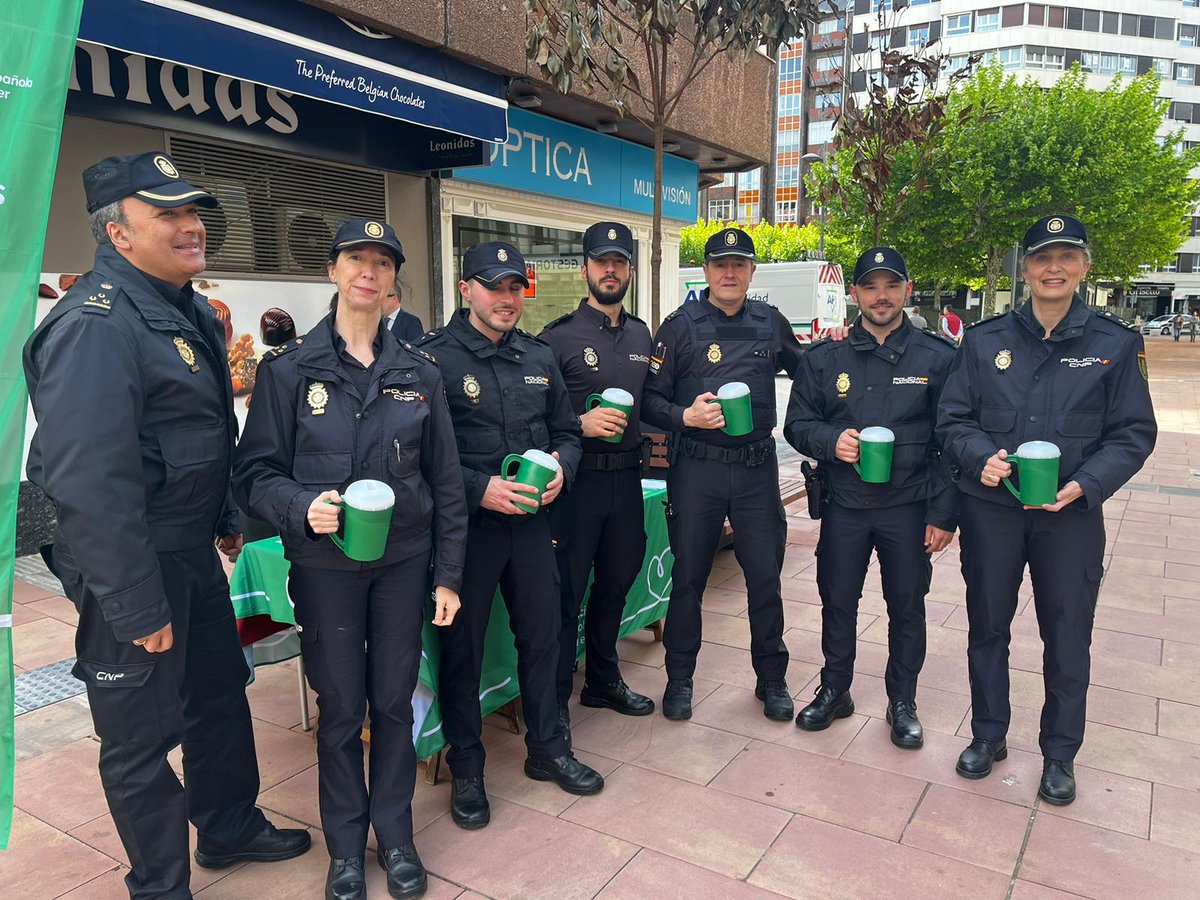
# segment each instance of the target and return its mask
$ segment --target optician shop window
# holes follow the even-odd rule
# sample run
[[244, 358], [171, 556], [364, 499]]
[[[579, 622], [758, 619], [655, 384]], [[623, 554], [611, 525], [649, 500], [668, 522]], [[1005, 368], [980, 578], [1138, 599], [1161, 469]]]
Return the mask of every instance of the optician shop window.
[[[466, 249], [475, 244], [487, 241], [505, 241], [517, 247], [526, 259], [530, 286], [526, 291], [525, 307], [519, 328], [536, 335], [549, 322], [575, 309], [588, 292], [580, 273], [583, 263], [582, 232], [524, 224], [455, 216], [453, 222], [454, 283], [456, 287], [456, 306], [464, 306], [461, 296], [457, 294], [457, 285], [461, 278], [462, 256]], [[636, 275], [624, 300], [626, 309], [636, 314]], [[637, 262], [637, 245], [635, 241], [635, 266]]]

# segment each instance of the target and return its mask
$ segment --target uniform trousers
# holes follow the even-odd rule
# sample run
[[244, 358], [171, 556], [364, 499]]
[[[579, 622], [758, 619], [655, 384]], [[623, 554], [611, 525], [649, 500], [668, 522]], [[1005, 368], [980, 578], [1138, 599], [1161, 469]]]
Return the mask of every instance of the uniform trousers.
[[526, 743], [530, 758], [549, 760], [568, 754], [565, 738], [558, 733], [555, 682], [559, 652], [560, 608], [559, 578], [548, 517], [544, 511], [529, 515], [505, 516], [484, 511], [473, 516], [469, 525], [460, 610], [453, 624], [441, 632], [440, 694], [444, 735], [450, 747], [446, 759], [455, 778], [483, 777], [485, 752], [482, 742], [481, 691], [493, 686], [481, 686], [484, 643], [498, 585], [507, 607], [517, 653], [517, 671], [526, 729]]
[[[417, 682], [421, 653], [421, 633], [429, 596], [429, 551], [393, 564], [349, 572], [294, 564], [289, 575], [289, 594], [293, 597], [307, 679], [316, 692], [320, 718], [317, 731], [319, 798], [322, 827], [331, 858], [350, 858], [364, 855], [369, 826], [374, 828], [379, 847], [388, 850], [411, 842], [413, 829], [411, 805], [416, 778], [412, 698]], [[369, 785], [364, 778], [361, 731], [368, 710], [370, 717]]]
[[968, 657], [972, 703], [972, 730], [974, 737], [994, 741], [1005, 738], [1010, 720], [1008, 649], [1024, 569], [1028, 563], [1034, 594], [1034, 605], [1043, 646], [1043, 677], [1046, 695], [1041, 717], [1039, 741], [1044, 758], [1072, 762], [1083, 740], [1086, 713], [1086, 696], [1090, 678], [1090, 644], [1106, 539], [1102, 510], [1079, 511], [1067, 508], [1057, 513], [998, 504], [963, 494], [961, 521], [961, 566], [966, 585], [968, 621]]
[[692, 678], [702, 640], [702, 599], [726, 517], [734, 530], [734, 551], [746, 579], [753, 668], [760, 680], [784, 679], [790, 657], [783, 639], [784, 624], [780, 580], [786, 542], [786, 520], [779, 491], [777, 458], [773, 454], [757, 467], [678, 455], [668, 470], [668, 534], [674, 558], [671, 594], [664, 630], [667, 675], [672, 679]]
[[[75, 676], [85, 682], [96, 733], [100, 740], [99, 772], [110, 811], [132, 868], [124, 878], [132, 900], [191, 898], [188, 819], [207, 840], [224, 847], [239, 847], [266, 827], [266, 819], [255, 806], [260, 783], [249, 708], [244, 691], [249, 673], [239, 642], [226, 576], [213, 546], [156, 554], [171, 613], [173, 645], [167, 652], [153, 654], [127, 641], [116, 641], [95, 597], [87, 588], [68, 550], [57, 544], [54, 553], [55, 568], [80, 615], [76, 638]], [[182, 743], [185, 789], [167, 761], [167, 753]]]
[[561, 586], [562, 622], [557, 682], [557, 702], [564, 706], [571, 697], [580, 626], [580, 611], [589, 575], [594, 572], [583, 627], [585, 639], [585, 683], [600, 686], [621, 680], [616, 644], [628, 592], [642, 569], [646, 544], [640, 469], [635, 467], [617, 471], [580, 470], [570, 491], [559, 498], [548, 508], [555, 533]]
[[825, 662], [820, 683], [837, 691], [849, 690], [853, 676], [856, 646], [858, 608], [872, 551], [878, 554], [883, 592], [888, 614], [888, 661], [885, 673], [885, 685], [889, 699], [915, 703], [917, 681], [926, 653], [925, 599], [931, 583], [932, 564], [924, 546], [926, 503], [922, 502], [870, 509], [854, 509], [832, 503], [822, 517], [817, 554], [817, 583], [822, 602], [822, 648]]

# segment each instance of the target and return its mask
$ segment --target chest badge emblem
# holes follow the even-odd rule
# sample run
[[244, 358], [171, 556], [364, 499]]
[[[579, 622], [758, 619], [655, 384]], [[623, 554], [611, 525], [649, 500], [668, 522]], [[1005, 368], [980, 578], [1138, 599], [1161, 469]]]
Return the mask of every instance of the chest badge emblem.
[[480, 402], [481, 386], [476, 376], [467, 373], [463, 378], [462, 384], [464, 393], [470, 402], [477, 404]]
[[835, 387], [838, 393], [838, 398], [845, 398], [850, 390], [851, 382], [849, 374], [844, 371], [837, 376], [835, 383]]
[[181, 358], [193, 373], [199, 372], [199, 366], [197, 365], [194, 350], [186, 340], [179, 336], [173, 337], [173, 342]]
[[584, 346], [582, 353], [583, 361], [588, 367], [594, 370], [598, 368], [598, 355], [596, 349], [590, 346]]
[[720, 345], [714, 342], [708, 346], [706, 355], [707, 361], [714, 365], [715, 365], [721, 362], [722, 358], [722, 351]]
[[1012, 350], [1008, 349], [1002, 349], [996, 355], [994, 359], [994, 364], [997, 371], [1003, 372], [1007, 370], [1011, 367], [1013, 360]]
[[325, 409], [329, 400], [329, 395], [326, 386], [321, 382], [311, 382], [308, 388], [306, 400], [313, 415], [321, 415], [325, 413]]

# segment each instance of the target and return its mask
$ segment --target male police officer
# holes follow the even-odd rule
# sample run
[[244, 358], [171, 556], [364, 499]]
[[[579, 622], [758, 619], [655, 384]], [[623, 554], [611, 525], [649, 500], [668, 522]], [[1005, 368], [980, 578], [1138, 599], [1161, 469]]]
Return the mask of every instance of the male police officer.
[[[785, 317], [771, 306], [746, 298], [757, 258], [753, 241], [746, 232], [731, 227], [715, 234], [706, 242], [704, 270], [708, 285], [696, 302], [687, 303], [665, 319], [656, 336], [644, 397], [643, 419], [671, 433], [672, 462], [668, 472], [668, 533], [675, 558], [672, 591], [664, 633], [668, 682], [662, 703], [665, 717], [684, 720], [691, 717], [692, 677], [701, 643], [701, 600], [726, 516], [735, 534], [735, 552], [746, 578], [753, 664], [758, 678], [756, 692], [769, 719], [791, 719], [794, 710], [785, 679], [789, 656], [784, 641], [780, 576], [786, 541], [786, 523], [779, 488], [775, 444], [771, 432], [776, 422], [775, 375], [781, 368], [794, 376], [802, 352]], [[753, 416], [753, 431], [737, 437], [723, 433], [724, 419], [715, 392], [730, 381], [749, 385]]]
[[[572, 486], [550, 509], [562, 582], [562, 622], [557, 692], [561, 728], [569, 735], [568, 709], [577, 644], [580, 608], [589, 573], [595, 570], [585, 620], [586, 674], [579, 701], [585, 706], [613, 709], [621, 714], [639, 716], [653, 713], [654, 701], [633, 691], [621, 680], [616, 644], [626, 596], [642, 567], [646, 541], [640, 478], [641, 438], [638, 420], [652, 342], [646, 323], [624, 311], [622, 303], [633, 277], [633, 240], [629, 228], [616, 222], [599, 222], [586, 229], [583, 239], [585, 259], [581, 274], [589, 293], [576, 310], [550, 323], [540, 336], [553, 350], [584, 432], [581, 467]], [[633, 409], [628, 417], [620, 410], [599, 406], [586, 412], [586, 397], [614, 387], [633, 396]]]
[[[816, 732], [855, 712], [851, 695], [858, 605], [873, 548], [878, 554], [889, 623], [889, 657], [885, 678], [889, 703], [886, 715], [894, 745], [914, 749], [923, 745], [923, 731], [916, 713], [916, 685], [927, 647], [924, 604], [932, 573], [930, 554], [948, 546], [956, 526], [957, 495], [932, 437], [938, 399], [954, 354], [953, 342], [912, 326], [903, 309], [913, 289], [904, 258], [892, 248], [874, 247], [859, 256], [850, 290], [862, 311], [846, 342], [817, 341], [801, 359], [784, 427], [785, 438], [799, 451], [816, 459], [828, 473], [832, 502], [822, 518], [816, 579], [822, 600], [824, 666], [815, 700], [797, 715], [797, 726]], [[889, 480], [881, 484], [865, 483], [852, 466], [859, 461], [859, 429], [870, 426], [888, 428], [895, 437]]]
[[548, 517], [537, 513], [536, 488], [504, 479], [499, 473], [504, 456], [533, 448], [554, 454], [562, 468], [542, 496], [541, 505], [552, 503], [579, 468], [579, 425], [552, 351], [540, 340], [516, 328], [524, 307], [526, 264], [518, 249], [504, 242], [486, 242], [470, 248], [464, 256], [460, 293], [467, 307], [456, 312], [446, 327], [434, 330], [417, 343], [441, 363], [462, 466], [470, 519], [459, 615], [443, 634], [440, 679], [444, 734], [451, 747], [447, 758], [453, 774], [451, 817], [464, 829], [482, 828], [491, 820], [483, 779], [485, 753], [481, 740], [480, 680], [484, 638], [498, 584], [507, 605], [516, 642], [519, 681], [527, 729], [525, 775], [579, 795], [596, 794], [604, 785], [600, 775], [574, 758], [559, 730], [555, 689], [560, 621], [558, 574]]
[[[80, 614], [74, 675], [85, 683], [100, 748], [99, 766], [107, 801], [132, 868], [125, 881], [132, 898], [189, 898], [188, 819], [199, 829], [197, 863], [220, 868], [243, 860], [284, 860], [304, 852], [311, 841], [303, 829], [275, 829], [254, 806], [259, 782], [245, 683], [249, 674], [238, 642], [227, 581], [212, 542], [233, 559], [242, 543], [229, 483], [235, 424], [223, 331], [204, 299], [193, 291], [189, 280], [205, 268], [205, 231], [197, 207], [216, 207], [215, 197], [184, 182], [168, 155], [152, 152], [104, 159], [84, 172], [84, 184], [97, 250], [94, 267], [55, 306], [25, 345], [24, 366], [38, 426], [32, 442], [27, 472], [58, 507], [53, 565]], [[172, 771], [166, 754], [183, 742], [186, 790]]]
[[[983, 778], [1006, 756], [1006, 732], [1010, 721], [1008, 663], [1010, 628], [1025, 565], [1029, 565], [1038, 624], [1045, 647], [1043, 673], [1046, 695], [1039, 738], [1045, 765], [1038, 795], [1049, 804], [1065, 805], [1075, 798], [1073, 760], [1082, 742], [1090, 671], [1090, 639], [1106, 544], [1101, 504], [1139, 470], [1154, 447], [1157, 429], [1148, 388], [1143, 338], [1109, 314], [1089, 311], [1076, 291], [1091, 266], [1084, 224], [1069, 216], [1057, 215], [1040, 219], [1024, 234], [1022, 272], [1032, 300], [1015, 310], [972, 325], [951, 370], [939, 408], [937, 435], [961, 471], [961, 560], [967, 591], [973, 741], [958, 759], [957, 772], [965, 778]], [[1025, 441], [1048, 441], [1059, 447], [1059, 489], [1055, 502], [1041, 507], [1022, 506], [1000, 482], [1014, 472], [1006, 458]]]

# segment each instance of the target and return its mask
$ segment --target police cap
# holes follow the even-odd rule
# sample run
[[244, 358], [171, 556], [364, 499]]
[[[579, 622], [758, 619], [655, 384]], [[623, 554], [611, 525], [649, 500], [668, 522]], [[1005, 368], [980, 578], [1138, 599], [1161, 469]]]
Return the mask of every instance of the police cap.
[[355, 217], [344, 223], [338, 230], [329, 251], [329, 259], [334, 260], [340, 251], [349, 247], [366, 244], [373, 244], [382, 247], [390, 252], [398, 266], [405, 262], [405, 257], [400, 243], [392, 226], [384, 222], [364, 217]]
[[464, 281], [474, 279], [490, 287], [494, 287], [500, 280], [510, 275], [517, 276], [527, 288], [529, 283], [526, 273], [526, 261], [518, 249], [507, 242], [494, 241], [477, 244], [468, 249], [464, 255], [462, 276]]
[[594, 259], [609, 253], [618, 253], [632, 261], [633, 251], [633, 240], [631, 230], [623, 224], [612, 222], [598, 222], [589, 227], [585, 232], [583, 238], [583, 250], [590, 257]]
[[906, 262], [903, 256], [893, 248], [885, 247], [873, 247], [861, 254], [856, 263], [854, 270], [852, 283], [857, 285], [874, 272], [882, 270], [891, 272], [906, 281], [910, 280], [907, 270]]
[[108, 157], [87, 168], [82, 174], [89, 215], [104, 206], [131, 196], [157, 207], [166, 208], [176, 207], [192, 203], [211, 208], [219, 206], [215, 197], [183, 180], [175, 164], [167, 154], [159, 151], [151, 151], [138, 154]]
[[1023, 253], [1028, 254], [1054, 244], [1064, 244], [1084, 248], [1088, 246], [1087, 232], [1082, 222], [1073, 217], [1065, 215], [1053, 215], [1044, 217], [1035, 222], [1025, 233], [1022, 241]]
[[705, 261], [726, 256], [736, 256], [756, 260], [756, 249], [752, 238], [746, 231], [736, 228], [726, 228], [716, 233], [707, 240], [705, 247]]

